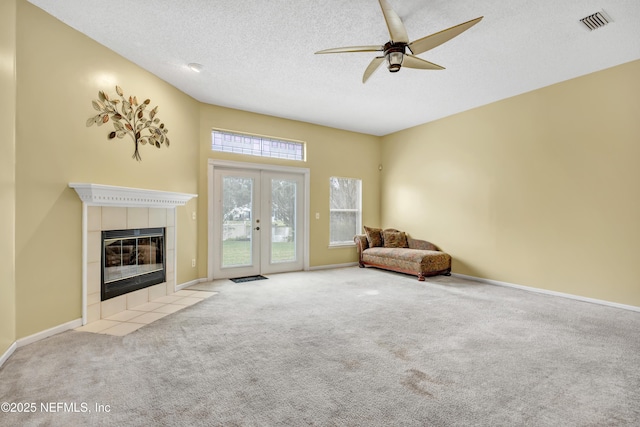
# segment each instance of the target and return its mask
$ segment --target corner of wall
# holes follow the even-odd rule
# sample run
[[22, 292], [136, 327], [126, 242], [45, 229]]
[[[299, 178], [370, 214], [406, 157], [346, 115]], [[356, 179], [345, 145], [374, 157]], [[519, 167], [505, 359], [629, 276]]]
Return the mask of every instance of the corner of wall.
[[16, 331], [15, 246], [15, 188], [16, 132], [16, 27], [17, 11], [16, 0], [0, 1], [0, 92], [2, 96], [0, 100], [0, 233], [3, 237], [0, 241], [0, 366], [15, 349]]

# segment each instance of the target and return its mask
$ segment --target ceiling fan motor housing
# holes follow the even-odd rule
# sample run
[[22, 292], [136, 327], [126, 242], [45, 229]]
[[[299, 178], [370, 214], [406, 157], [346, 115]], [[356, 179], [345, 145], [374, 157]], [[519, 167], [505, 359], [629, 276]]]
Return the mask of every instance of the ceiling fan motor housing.
[[396, 72], [400, 70], [404, 58], [406, 43], [394, 43], [390, 41], [384, 45], [384, 52], [388, 65], [388, 70], [391, 72]]

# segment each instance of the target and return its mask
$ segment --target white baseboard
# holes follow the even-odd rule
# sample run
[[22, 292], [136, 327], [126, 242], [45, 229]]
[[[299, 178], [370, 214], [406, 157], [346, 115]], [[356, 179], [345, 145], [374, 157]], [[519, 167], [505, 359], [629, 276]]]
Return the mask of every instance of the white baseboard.
[[484, 283], [493, 285], [513, 288], [527, 291], [537, 293], [561, 297], [580, 301], [608, 306], [633, 311], [640, 312], [640, 307], [628, 305], [602, 300], [596, 299], [565, 293], [543, 289], [514, 284], [508, 282], [504, 282], [456, 273], [452, 273], [452, 276]]
[[48, 329], [20, 339], [16, 340], [17, 347], [21, 347], [38, 341], [63, 332], [74, 329], [78, 327], [82, 326], [82, 319], [78, 319], [53, 327]]
[[327, 265], [323, 265], [311, 267], [309, 267], [309, 271], [320, 270], [351, 267], [356, 266], [357, 266], [359, 262], [350, 262], [352, 263], [335, 264]]
[[0, 368], [6, 362], [16, 349], [17, 347], [17, 343], [15, 342], [11, 344], [11, 345], [0, 357]]
[[176, 291], [179, 290], [181, 290], [190, 286], [192, 286], [203, 282], [207, 282], [209, 280], [205, 278], [201, 278], [199, 279], [195, 279], [191, 281], [187, 282], [184, 283], [176, 286]]
[[0, 367], [6, 362], [16, 349], [60, 333], [82, 326], [82, 319], [78, 319], [59, 325], [23, 338], [17, 340], [8, 348], [0, 358]]

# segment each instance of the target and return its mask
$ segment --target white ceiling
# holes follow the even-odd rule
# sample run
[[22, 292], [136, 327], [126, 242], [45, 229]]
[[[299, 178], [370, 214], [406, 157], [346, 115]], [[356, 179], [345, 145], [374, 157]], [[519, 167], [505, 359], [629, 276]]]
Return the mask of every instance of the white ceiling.
[[[351, 53], [314, 55], [315, 51], [328, 48], [358, 45], [380, 45], [390, 40], [378, 0], [136, 0], [28, 0], [33, 4], [202, 102], [376, 135], [384, 135], [532, 90], [640, 58], [640, 0], [388, 0], [405, 24], [411, 41], [480, 16], [485, 16], [481, 22], [454, 39], [419, 56], [447, 68], [439, 71], [405, 69], [391, 75], [383, 65], [364, 85], [361, 80], [364, 70], [377, 53]], [[614, 20], [611, 24], [591, 32], [579, 22], [580, 18], [602, 10]], [[204, 65], [201, 74], [189, 70], [186, 64], [195, 62]]]

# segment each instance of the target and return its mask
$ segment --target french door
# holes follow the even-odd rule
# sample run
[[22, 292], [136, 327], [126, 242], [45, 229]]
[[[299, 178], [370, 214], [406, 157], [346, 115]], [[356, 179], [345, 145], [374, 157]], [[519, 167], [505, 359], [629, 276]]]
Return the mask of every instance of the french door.
[[215, 168], [213, 176], [213, 254], [213, 278], [229, 278], [281, 272], [302, 270], [304, 265], [304, 186], [303, 175], [273, 171], [242, 169], [227, 169]]

